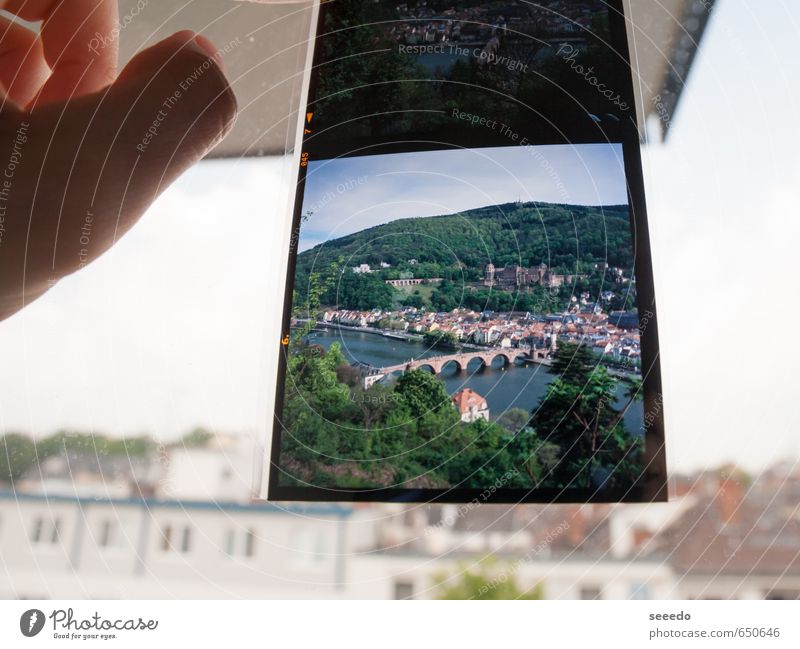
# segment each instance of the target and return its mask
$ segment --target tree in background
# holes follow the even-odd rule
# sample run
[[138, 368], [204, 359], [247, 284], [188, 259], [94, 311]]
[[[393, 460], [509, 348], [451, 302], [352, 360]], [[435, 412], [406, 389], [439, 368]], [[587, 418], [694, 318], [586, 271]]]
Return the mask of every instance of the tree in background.
[[437, 330], [430, 332], [426, 332], [423, 336], [423, 340], [424, 344], [430, 347], [437, 346], [441, 346], [449, 348], [458, 348], [460, 342], [458, 338], [454, 333]]
[[19, 479], [39, 462], [53, 456], [66, 455], [82, 455], [96, 457], [119, 455], [130, 457], [145, 457], [157, 448], [157, 443], [148, 435], [120, 438], [115, 438], [100, 434], [62, 430], [36, 441], [29, 435], [9, 433], [0, 438], [0, 482], [9, 483]]
[[398, 380], [394, 391], [406, 402], [413, 417], [421, 417], [430, 412], [438, 412], [444, 408], [452, 408], [450, 398], [445, 389], [444, 383], [436, 378], [433, 374], [418, 369], [405, 372]]
[[203, 448], [207, 446], [210, 441], [214, 438], [214, 433], [203, 427], [196, 427], [178, 440], [174, 445], [178, 447], [189, 448]]
[[20, 478], [36, 462], [36, 447], [34, 442], [29, 436], [16, 433], [9, 433], [0, 438], [0, 482], [12, 483]]
[[510, 432], [514, 434], [518, 433], [527, 426], [530, 418], [530, 413], [521, 408], [510, 408], [501, 413], [496, 422], [505, 428]]
[[456, 575], [439, 574], [433, 578], [438, 588], [437, 600], [510, 600], [514, 599], [525, 600], [539, 600], [544, 599], [541, 585], [537, 584], [529, 589], [523, 589], [518, 586], [512, 567], [497, 563], [492, 559], [485, 559], [477, 563], [477, 569], [462, 568]]

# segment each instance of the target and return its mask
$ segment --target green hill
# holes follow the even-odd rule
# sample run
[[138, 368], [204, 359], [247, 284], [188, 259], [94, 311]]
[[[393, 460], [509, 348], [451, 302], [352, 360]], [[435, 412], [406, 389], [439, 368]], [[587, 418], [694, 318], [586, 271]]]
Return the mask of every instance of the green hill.
[[[598, 261], [628, 269], [634, 265], [628, 207], [624, 205], [597, 207], [528, 202], [490, 206], [443, 216], [401, 219], [328, 241], [298, 255], [297, 272], [299, 279], [313, 269], [322, 270], [342, 258], [345, 268], [365, 263], [377, 268], [381, 261], [392, 266], [382, 274], [384, 278], [399, 277], [403, 270], [412, 271], [415, 277], [444, 276], [451, 279], [465, 275], [466, 280], [481, 277], [486, 264], [490, 262], [499, 267], [514, 264], [530, 267], [545, 263], [552, 268], [567, 272], [584, 271]], [[410, 260], [416, 260], [418, 264], [410, 265]]]

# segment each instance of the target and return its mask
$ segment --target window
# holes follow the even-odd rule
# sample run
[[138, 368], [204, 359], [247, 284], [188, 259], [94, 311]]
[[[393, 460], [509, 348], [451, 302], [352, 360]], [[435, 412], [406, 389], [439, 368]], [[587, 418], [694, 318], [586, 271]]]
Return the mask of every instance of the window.
[[117, 537], [114, 521], [108, 520], [104, 520], [101, 525], [100, 532], [98, 539], [98, 545], [105, 548], [116, 545]]
[[42, 515], [35, 519], [31, 532], [30, 538], [32, 543], [37, 544], [55, 544], [59, 542], [61, 530], [61, 521], [59, 516], [47, 521]]
[[42, 517], [37, 517], [34, 523], [31, 534], [31, 541], [34, 543], [39, 543], [41, 540], [44, 522]]
[[255, 531], [251, 528], [244, 530], [231, 528], [226, 533], [224, 543], [224, 553], [231, 557], [236, 556], [253, 557], [255, 554], [255, 548], [256, 536]]
[[108, 547], [110, 543], [112, 531], [112, 523], [108, 520], [104, 520], [101, 525], [100, 530], [97, 541], [100, 547]]
[[229, 556], [233, 556], [235, 552], [236, 531], [232, 529], [227, 531], [224, 545], [225, 549], [225, 553]]
[[162, 528], [161, 550], [165, 552], [172, 550], [176, 550], [183, 554], [188, 553], [191, 549], [192, 531], [191, 526], [187, 525], [183, 526], [180, 530], [173, 530], [173, 525], [167, 525]]
[[162, 551], [167, 551], [171, 550], [172, 528], [169, 524], [162, 531], [162, 538], [161, 547]]
[[602, 592], [600, 588], [595, 586], [583, 586], [580, 590], [580, 600], [597, 600], [602, 599]]
[[123, 546], [126, 540], [122, 524], [116, 520], [112, 519], [106, 519], [101, 522], [96, 539], [98, 546], [102, 548], [118, 548]]
[[394, 600], [406, 600], [414, 598], [414, 590], [413, 583], [406, 581], [396, 581], [394, 584]]
[[189, 526], [185, 526], [183, 529], [181, 541], [181, 553], [188, 553], [190, 549], [191, 541], [191, 530]]
[[292, 563], [299, 568], [311, 568], [319, 565], [328, 559], [326, 552], [325, 544], [326, 540], [324, 534], [320, 530], [308, 527], [297, 527], [290, 533], [289, 546], [292, 551]]
[[248, 529], [245, 536], [245, 556], [250, 557], [254, 556], [255, 542], [255, 535], [253, 529]]

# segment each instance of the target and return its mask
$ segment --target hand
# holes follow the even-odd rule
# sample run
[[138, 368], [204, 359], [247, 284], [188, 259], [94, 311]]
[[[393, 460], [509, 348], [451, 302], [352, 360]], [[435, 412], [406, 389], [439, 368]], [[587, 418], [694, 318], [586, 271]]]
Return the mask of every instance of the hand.
[[236, 99], [220, 68], [221, 58], [209, 41], [188, 31], [179, 32], [135, 56], [117, 76], [117, 0], [0, 0], [0, 7], [26, 21], [43, 21], [39, 35], [0, 16], [0, 321], [43, 294], [60, 279], [95, 260], [134, 225], [154, 199], [182, 173], [200, 159], [232, 128], [236, 113]]

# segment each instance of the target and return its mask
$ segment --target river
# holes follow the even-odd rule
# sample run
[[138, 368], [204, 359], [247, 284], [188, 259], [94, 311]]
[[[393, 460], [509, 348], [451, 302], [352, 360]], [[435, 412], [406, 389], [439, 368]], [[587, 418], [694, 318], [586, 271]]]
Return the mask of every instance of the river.
[[[440, 377], [444, 381], [447, 391], [451, 395], [464, 388], [468, 387], [487, 399], [492, 421], [509, 408], [521, 408], [530, 412], [545, 394], [548, 383], [556, 377], [548, 373], [547, 366], [532, 363], [515, 365], [504, 368], [496, 366], [482, 368], [478, 360], [473, 360], [466, 371], [457, 373], [454, 362], [446, 366]], [[449, 353], [445, 350], [431, 348], [420, 342], [398, 340], [371, 333], [346, 330], [323, 329], [314, 331], [311, 335], [311, 342], [329, 348], [332, 343], [339, 342], [342, 350], [349, 362], [361, 362], [377, 367], [395, 365], [413, 358], [422, 358]], [[628, 430], [635, 434], [642, 434], [643, 411], [642, 402], [634, 402], [625, 416], [625, 423]], [[619, 384], [617, 405], [624, 405], [625, 385]]]

